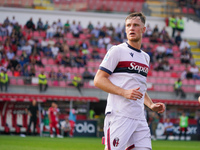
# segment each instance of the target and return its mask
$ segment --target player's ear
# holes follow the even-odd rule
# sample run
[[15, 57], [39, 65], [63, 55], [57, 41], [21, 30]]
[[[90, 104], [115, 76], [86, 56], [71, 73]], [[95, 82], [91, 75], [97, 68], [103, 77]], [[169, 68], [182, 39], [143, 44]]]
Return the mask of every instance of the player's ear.
[[142, 33], [145, 33], [146, 29], [146, 27], [144, 25]]

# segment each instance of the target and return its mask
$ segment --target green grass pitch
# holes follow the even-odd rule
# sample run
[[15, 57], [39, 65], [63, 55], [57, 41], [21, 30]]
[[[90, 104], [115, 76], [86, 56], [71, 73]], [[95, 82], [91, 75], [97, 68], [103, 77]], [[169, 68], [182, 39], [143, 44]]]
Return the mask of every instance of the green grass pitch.
[[[0, 150], [104, 150], [104, 145], [101, 144], [101, 139], [99, 138], [76, 138], [78, 137], [73, 138], [69, 138], [69, 137], [61, 139], [56, 138], [42, 137], [35, 137], [27, 136], [29, 137], [12, 136], [0, 135]], [[152, 141], [153, 150], [200, 150], [200, 141], [163, 141], [160, 140], [156, 141]]]

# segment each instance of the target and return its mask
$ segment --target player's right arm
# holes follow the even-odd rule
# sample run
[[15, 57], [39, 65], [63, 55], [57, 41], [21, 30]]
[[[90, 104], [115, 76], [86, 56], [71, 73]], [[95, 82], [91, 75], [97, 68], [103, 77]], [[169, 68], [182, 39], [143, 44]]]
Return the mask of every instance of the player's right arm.
[[142, 98], [142, 96], [143, 96], [141, 92], [139, 92], [139, 88], [134, 89], [126, 90], [117, 86], [112, 83], [109, 79], [110, 74], [108, 74], [108, 73], [104, 71], [99, 69], [96, 74], [94, 80], [94, 85], [104, 91], [108, 93], [119, 95], [124, 97], [128, 99], [136, 100]]

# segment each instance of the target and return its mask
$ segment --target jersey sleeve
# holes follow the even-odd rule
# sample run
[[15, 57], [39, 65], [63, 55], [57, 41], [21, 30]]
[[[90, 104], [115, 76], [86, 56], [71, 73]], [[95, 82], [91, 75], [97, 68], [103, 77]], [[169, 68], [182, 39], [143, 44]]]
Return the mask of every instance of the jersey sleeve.
[[112, 46], [114, 47], [111, 47], [105, 56], [103, 60], [100, 65], [99, 69], [106, 72], [111, 75], [115, 69], [118, 64], [119, 60], [119, 54], [117, 46]]

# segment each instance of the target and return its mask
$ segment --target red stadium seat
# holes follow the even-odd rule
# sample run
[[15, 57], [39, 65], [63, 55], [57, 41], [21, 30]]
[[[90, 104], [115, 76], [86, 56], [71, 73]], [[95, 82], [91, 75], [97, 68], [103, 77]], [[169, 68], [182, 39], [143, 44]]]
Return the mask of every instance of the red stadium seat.
[[66, 82], [64, 81], [59, 81], [59, 86], [62, 87], [66, 87]]
[[53, 58], [49, 58], [47, 61], [48, 64], [50, 65], [54, 65], [55, 64], [55, 60]]

